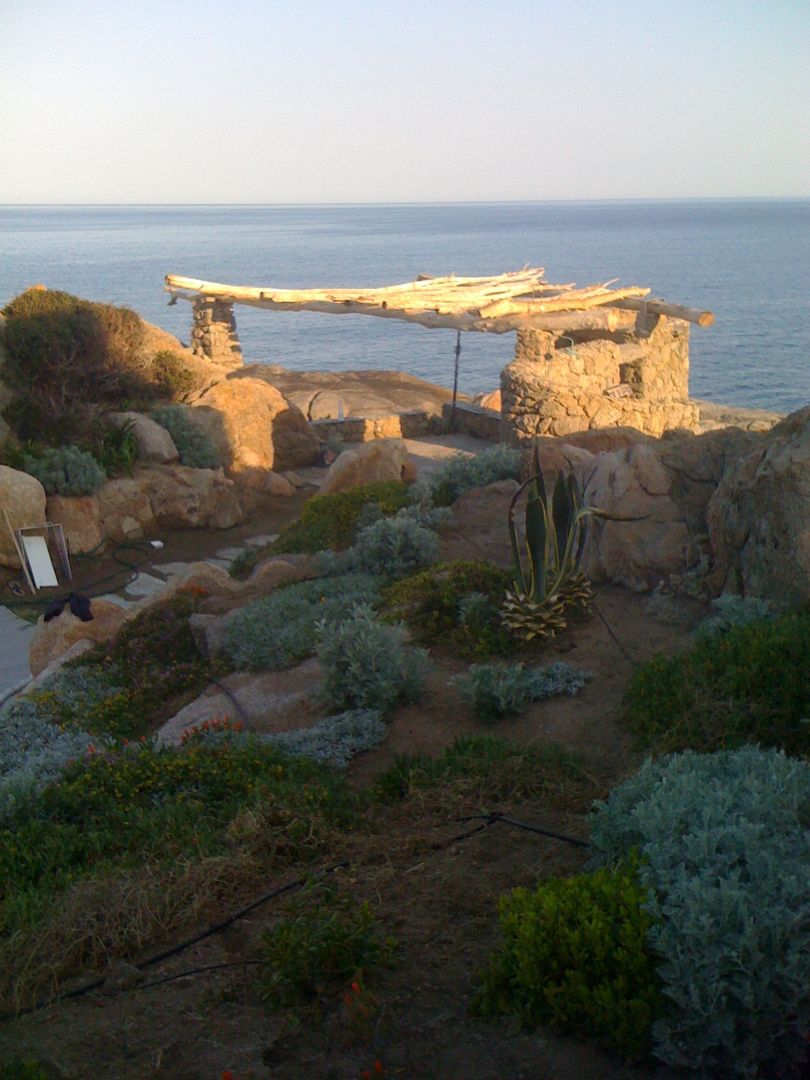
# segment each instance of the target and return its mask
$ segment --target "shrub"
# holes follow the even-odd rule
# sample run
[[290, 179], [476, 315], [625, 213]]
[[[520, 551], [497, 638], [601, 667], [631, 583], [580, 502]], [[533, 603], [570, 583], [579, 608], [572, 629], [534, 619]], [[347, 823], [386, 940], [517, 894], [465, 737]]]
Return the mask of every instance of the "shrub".
[[810, 726], [803, 721], [810, 715], [810, 611], [800, 611], [735, 629], [722, 636], [701, 641], [689, 652], [671, 657], [657, 656], [634, 675], [625, 698], [625, 718], [640, 744], [662, 752], [688, 748], [710, 751], [755, 742], [802, 755], [810, 749]]
[[147, 399], [153, 395], [142, 353], [143, 324], [132, 310], [83, 300], [63, 292], [31, 289], [12, 300], [4, 310], [3, 344], [5, 349], [4, 380], [16, 394], [8, 416], [22, 438], [37, 438], [54, 443], [82, 436], [92, 405], [119, 405], [127, 399]]
[[[515, 638], [501, 625], [498, 609], [511, 580], [510, 573], [486, 563], [458, 561], [437, 565], [389, 586], [382, 594], [384, 617], [405, 621], [414, 640], [423, 645], [445, 644], [462, 656], [469, 659], [483, 658], [496, 653], [510, 653], [516, 646]], [[470, 597], [479, 598], [471, 603]]]
[[352, 616], [354, 606], [359, 603], [373, 603], [377, 600], [378, 581], [366, 574], [350, 574], [337, 578], [327, 578], [291, 584], [256, 602], [236, 611], [227, 621], [223, 641], [223, 650], [235, 667], [256, 670], [275, 670], [293, 665], [316, 651], [317, 645], [316, 623], [322, 622], [326, 628], [335, 626]]
[[364, 973], [388, 960], [394, 944], [385, 938], [367, 903], [360, 903], [340, 892], [335, 886], [322, 883], [287, 905], [287, 916], [262, 936], [261, 956], [268, 966], [259, 979], [259, 995], [273, 1008], [299, 1005], [314, 1001], [330, 989], [337, 990], [352, 979], [361, 980]]
[[712, 600], [712, 613], [703, 620], [698, 629], [698, 637], [705, 638], [721, 636], [736, 628], [769, 618], [775, 614], [769, 602], [760, 598], [725, 595]]
[[435, 533], [421, 526], [410, 518], [383, 518], [360, 531], [351, 551], [355, 567], [391, 581], [411, 574], [435, 561], [438, 555], [438, 540]]
[[323, 671], [322, 694], [328, 705], [335, 710], [356, 709], [377, 709], [384, 715], [390, 712], [397, 704], [419, 700], [427, 667], [426, 651], [408, 646], [405, 628], [378, 623], [369, 607], [358, 605], [350, 618], [337, 625], [320, 623], [319, 628], [321, 638], [318, 655]]
[[160, 397], [179, 402], [185, 401], [198, 384], [198, 379], [195, 373], [182, 357], [168, 350], [162, 350], [154, 354], [151, 365], [152, 369], [152, 376], [157, 392]]
[[274, 552], [301, 552], [314, 553], [329, 549], [337, 551], [349, 547], [354, 541], [358, 527], [358, 520], [364, 508], [373, 502], [385, 516], [393, 514], [408, 503], [409, 490], [407, 485], [399, 481], [384, 481], [352, 489], [342, 493], [315, 496], [306, 503], [299, 519], [284, 529], [279, 538], [271, 547]]
[[191, 409], [182, 405], [167, 405], [154, 410], [150, 417], [169, 432], [178, 451], [181, 464], [190, 467], [204, 469], [216, 469], [222, 464], [219, 452], [210, 436], [193, 417]]
[[562, 694], [573, 696], [585, 685], [587, 674], [563, 662], [557, 662], [538, 669], [525, 669], [522, 664], [505, 665], [487, 664], [472, 665], [468, 672], [453, 677], [449, 684], [458, 688], [479, 720], [485, 723], [493, 723], [518, 715], [530, 701], [538, 701]]
[[631, 863], [565, 879], [552, 879], [533, 891], [520, 888], [500, 899], [500, 922], [503, 944], [486, 969], [476, 1007], [486, 1015], [512, 1014], [527, 1026], [550, 1023], [571, 1034], [587, 1033], [610, 1045], [630, 1060], [641, 1058], [649, 1051], [651, 1025], [661, 1006], [655, 958], [646, 941], [654, 920], [646, 911], [647, 889], [639, 883], [635, 866]]
[[16, 1058], [9, 1062], [0, 1063], [0, 1080], [54, 1080], [54, 1074], [34, 1060], [28, 1059]]
[[265, 736], [266, 740], [287, 754], [304, 756], [314, 760], [343, 767], [356, 755], [374, 748], [383, 741], [386, 731], [380, 711], [372, 708], [351, 710], [328, 717], [307, 728]]
[[27, 456], [24, 461], [24, 471], [38, 479], [48, 495], [77, 496], [94, 494], [107, 478], [103, 468], [93, 456], [75, 446], [67, 446], [60, 448], [44, 449], [38, 457]]
[[121, 427], [103, 427], [92, 435], [86, 444], [108, 476], [132, 475], [132, 470], [138, 458], [138, 448], [136, 439], [132, 429], [133, 425], [131, 421]]
[[493, 801], [539, 799], [558, 804], [580, 804], [585, 776], [579, 756], [560, 744], [547, 743], [521, 747], [495, 734], [460, 736], [436, 758], [423, 755], [402, 755], [374, 781], [374, 796], [384, 802], [400, 799], [417, 790], [428, 788], [452, 789], [472, 797], [479, 805], [491, 805]]
[[668, 1007], [654, 1027], [654, 1053], [662, 1060], [701, 1076], [756, 1077], [799, 1077], [809, 1064], [806, 1039], [810, 1029], [810, 988], [806, 979], [810, 942], [810, 907], [807, 894], [807, 811], [810, 804], [810, 765], [773, 750], [746, 748], [707, 755], [688, 752], [645, 764], [636, 776], [612, 792], [606, 803], [597, 803], [592, 831], [593, 843], [610, 860], [637, 848], [642, 858], [638, 875], [654, 897], [647, 907], [656, 919], [649, 930], [649, 943], [660, 957], [659, 972]]
[[505, 479], [519, 479], [521, 470], [521, 457], [519, 451], [498, 443], [473, 456], [459, 455], [452, 457], [430, 476], [420, 478], [414, 486], [413, 499], [417, 501], [426, 497], [437, 507], [448, 506], [467, 491]]

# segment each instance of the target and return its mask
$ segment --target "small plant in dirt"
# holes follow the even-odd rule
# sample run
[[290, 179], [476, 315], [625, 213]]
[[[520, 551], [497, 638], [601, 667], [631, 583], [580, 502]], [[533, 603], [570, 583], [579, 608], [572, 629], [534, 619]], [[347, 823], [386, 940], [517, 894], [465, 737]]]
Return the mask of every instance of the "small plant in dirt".
[[360, 530], [351, 551], [354, 566], [389, 581], [408, 576], [436, 561], [438, 554], [438, 538], [434, 532], [420, 525], [412, 519], [395, 517], [381, 519]]
[[383, 802], [399, 800], [418, 790], [432, 788], [464, 796], [483, 806], [502, 799], [519, 800], [541, 799], [553, 805], [569, 806], [581, 803], [588, 782], [579, 756], [560, 744], [548, 743], [522, 747], [502, 737], [487, 734], [459, 737], [436, 758], [421, 754], [401, 756], [376, 779], [372, 789], [373, 797]]
[[217, 469], [222, 463], [220, 454], [212, 439], [199, 422], [193, 416], [193, 410], [186, 406], [177, 404], [163, 406], [153, 411], [150, 415], [153, 420], [168, 431], [172, 438], [178, 451], [181, 464], [190, 467], [204, 469]]
[[723, 636], [731, 630], [770, 618], [777, 614], [769, 602], [760, 598], [725, 595], [711, 601], [712, 613], [704, 619], [698, 628], [698, 638], [705, 639]]
[[640, 744], [659, 753], [682, 749], [710, 750], [735, 747], [748, 743], [779, 747], [796, 754], [807, 754], [810, 742], [810, 612], [804, 610], [757, 622], [699, 641], [691, 651], [675, 656], [658, 655], [635, 674], [624, 697], [627, 723]]
[[35, 477], [43, 486], [48, 495], [75, 496], [93, 495], [107, 479], [105, 471], [93, 455], [74, 446], [44, 449], [37, 457], [26, 456], [23, 463], [24, 471]]
[[467, 673], [460, 674], [451, 679], [450, 684], [458, 688], [471, 707], [477, 719], [490, 724], [519, 715], [531, 701], [539, 701], [562, 694], [573, 696], [586, 684], [587, 674], [563, 662], [557, 662], [542, 668], [526, 668], [521, 664], [506, 665], [488, 664], [472, 665]]
[[273, 553], [296, 552], [316, 553], [327, 549], [337, 551], [347, 548], [354, 542], [358, 529], [358, 521], [365, 507], [374, 503], [383, 515], [390, 516], [409, 503], [409, 490], [407, 485], [399, 481], [384, 481], [352, 489], [342, 493], [315, 496], [306, 503], [299, 519], [285, 528], [271, 548]]
[[482, 659], [494, 654], [508, 654], [516, 648], [516, 639], [501, 623], [499, 609], [511, 580], [509, 572], [485, 563], [458, 561], [439, 564], [389, 586], [383, 593], [383, 618], [404, 621], [415, 641], [426, 646], [444, 644], [466, 659]]
[[521, 888], [501, 898], [500, 923], [503, 944], [484, 973], [476, 1007], [485, 1016], [512, 1015], [530, 1028], [545, 1023], [576, 1036], [586, 1034], [613, 1047], [629, 1060], [642, 1059], [650, 1050], [652, 1023], [661, 1012], [663, 1003], [656, 969], [657, 959], [647, 941], [653, 918], [647, 911], [648, 891], [638, 878], [635, 864], [631, 862], [566, 879], [552, 879], [533, 891]]
[[326, 718], [307, 728], [265, 736], [267, 740], [288, 754], [305, 756], [315, 760], [343, 767], [356, 755], [372, 749], [381, 743], [385, 737], [386, 729], [380, 710], [376, 708], [348, 710]]
[[176, 402], [186, 401], [189, 396], [198, 386], [198, 377], [181, 356], [168, 350], [162, 350], [154, 354], [151, 364], [153, 381], [159, 396]]
[[0, 1080], [55, 1080], [55, 1074], [51, 1071], [32, 1059], [15, 1058], [11, 1061], [4, 1063], [0, 1063]]
[[475, 456], [459, 455], [452, 457], [433, 474], [417, 481], [412, 496], [415, 501], [427, 500], [437, 507], [450, 506], [455, 500], [468, 491], [505, 479], [519, 479], [521, 468], [520, 451], [499, 443], [485, 449]]
[[261, 955], [268, 966], [259, 979], [259, 995], [273, 1008], [292, 1007], [316, 1003], [352, 981], [361, 984], [364, 976], [392, 958], [394, 942], [385, 936], [368, 903], [359, 902], [333, 884], [321, 881], [287, 905], [285, 917], [274, 927], [263, 935]]
[[810, 993], [806, 976], [810, 944], [810, 908], [807, 891], [807, 828], [810, 803], [810, 765], [775, 751], [750, 747], [706, 755], [689, 752], [646, 763], [637, 774], [612, 792], [606, 803], [598, 803], [592, 824], [593, 844], [607, 861], [639, 852], [639, 878], [651, 898], [645, 905], [653, 920], [647, 931], [649, 945], [659, 959], [658, 973], [667, 1004], [653, 1028], [655, 1055], [666, 1063], [699, 1076], [797, 1078], [809, 1075]]
[[239, 610], [227, 620], [223, 641], [224, 652], [234, 667], [253, 670], [277, 670], [297, 663], [316, 652], [318, 641], [316, 626], [321, 621], [327, 628], [336, 626], [350, 617], [356, 604], [377, 602], [379, 583], [377, 579], [365, 574], [348, 574], [337, 578], [325, 578], [291, 584], [277, 590], [269, 596]]
[[131, 475], [138, 458], [138, 448], [131, 421], [121, 427], [98, 427], [88, 438], [88, 447], [99, 462], [107, 475], [113, 477], [125, 474]]
[[428, 666], [426, 651], [408, 645], [405, 628], [379, 623], [368, 606], [358, 605], [350, 617], [338, 625], [319, 623], [320, 644], [317, 653], [323, 670], [321, 694], [329, 707], [336, 710], [355, 709], [378, 709], [384, 717], [400, 704], [419, 700]]

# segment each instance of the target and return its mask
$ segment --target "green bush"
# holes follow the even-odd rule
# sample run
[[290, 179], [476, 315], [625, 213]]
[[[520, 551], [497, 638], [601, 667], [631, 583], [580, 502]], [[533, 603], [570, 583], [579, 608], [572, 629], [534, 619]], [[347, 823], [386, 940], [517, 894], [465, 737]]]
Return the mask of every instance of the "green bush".
[[104, 469], [92, 455], [74, 446], [67, 446], [60, 448], [44, 449], [38, 457], [25, 456], [23, 470], [38, 479], [48, 495], [75, 496], [93, 495], [107, 479]]
[[315, 496], [306, 503], [299, 519], [286, 527], [272, 547], [273, 553], [300, 552], [313, 553], [329, 549], [337, 551], [347, 548], [354, 542], [358, 528], [358, 520], [364, 508], [371, 503], [376, 504], [384, 515], [391, 515], [408, 504], [409, 490], [407, 485], [399, 481], [384, 481], [352, 489], [342, 493]]
[[683, 753], [648, 763], [597, 807], [592, 824], [592, 842], [607, 861], [639, 851], [639, 877], [652, 898], [647, 907], [655, 918], [648, 933], [650, 945], [660, 959], [659, 974], [667, 1006], [654, 1027], [654, 1053], [663, 1061], [700, 1077], [806, 1077], [810, 1059], [807, 1036], [810, 1031], [810, 988], [807, 977], [810, 937], [807, 828], [810, 805], [810, 764], [788, 758], [781, 752], [749, 747], [710, 754]]
[[698, 636], [705, 639], [724, 635], [731, 630], [770, 618], [776, 614], [768, 601], [755, 597], [744, 597], [733, 595], [722, 595], [711, 602], [712, 613], [703, 620], [698, 629]]
[[364, 574], [349, 574], [338, 578], [325, 578], [291, 584], [235, 612], [227, 621], [223, 641], [223, 649], [236, 669], [275, 670], [290, 666], [315, 653], [318, 643], [316, 625], [320, 622], [330, 628], [351, 617], [356, 603], [376, 603], [379, 583], [376, 579]]
[[499, 480], [520, 478], [521, 466], [521, 452], [498, 442], [474, 456], [458, 455], [451, 458], [434, 473], [418, 480], [414, 487], [413, 500], [428, 499], [435, 507], [449, 506], [463, 494], [472, 489], [485, 486]]
[[392, 711], [397, 704], [419, 700], [428, 664], [425, 651], [408, 646], [406, 632], [402, 627], [382, 624], [375, 620], [373, 613], [367, 606], [357, 606], [349, 617], [338, 625], [321, 623], [319, 627], [321, 639], [317, 654], [323, 670], [322, 696], [330, 708], [336, 711], [351, 709], [377, 709], [384, 715]]
[[219, 452], [211, 438], [198, 421], [194, 419], [191, 408], [181, 405], [167, 405], [154, 410], [150, 415], [153, 420], [168, 431], [172, 438], [178, 451], [181, 464], [190, 467], [204, 469], [216, 469], [222, 464]]
[[573, 696], [585, 685], [587, 674], [563, 662], [556, 662], [543, 668], [527, 669], [521, 664], [506, 665], [488, 664], [472, 665], [468, 671], [452, 678], [449, 684], [458, 688], [471, 707], [477, 719], [485, 723], [493, 723], [519, 715], [530, 701], [538, 701], [562, 694]]
[[803, 610], [728, 631], [725, 635], [701, 641], [689, 652], [671, 657], [658, 655], [634, 675], [625, 698], [626, 721], [640, 744], [660, 752], [689, 748], [708, 751], [754, 743], [782, 748], [792, 753], [806, 754], [810, 748], [810, 725], [805, 722], [810, 713], [810, 612]]
[[132, 475], [133, 468], [138, 458], [138, 446], [133, 430], [132, 421], [121, 427], [103, 427], [86, 441], [86, 445], [105, 471], [107, 475], [113, 477], [125, 474]]
[[34, 1060], [28, 1059], [16, 1058], [9, 1062], [0, 1063], [0, 1080], [54, 1080], [54, 1074]]
[[435, 561], [438, 555], [438, 539], [435, 533], [409, 518], [381, 518], [360, 531], [351, 550], [353, 563], [356, 568], [391, 581], [410, 575]]
[[500, 899], [500, 924], [504, 944], [486, 969], [476, 1005], [484, 1015], [514, 1015], [528, 1027], [550, 1023], [562, 1031], [580, 1036], [587, 1034], [613, 1047], [630, 1060], [640, 1059], [649, 1052], [652, 1024], [662, 1008], [654, 955], [646, 940], [654, 920], [645, 909], [649, 893], [639, 881], [634, 863], [563, 879], [552, 879], [533, 891], [518, 889]]
[[259, 995], [273, 1008], [290, 1007], [316, 1001], [324, 994], [339, 989], [352, 980], [361, 980], [368, 971], [386, 962], [392, 954], [393, 942], [385, 937], [368, 904], [359, 903], [330, 884], [321, 883], [306, 894], [288, 904], [286, 916], [262, 937], [261, 958], [268, 964], [259, 979]]
[[3, 311], [6, 319], [1, 335], [6, 357], [2, 379], [16, 394], [6, 416], [20, 437], [40, 439], [53, 444], [81, 438], [94, 405], [120, 406], [126, 400], [147, 400], [154, 395], [143, 353], [143, 325], [135, 311], [83, 300], [63, 292], [31, 289], [12, 300]]
[[[516, 644], [514, 637], [501, 625], [499, 608], [507, 588], [511, 587], [511, 573], [486, 563], [457, 561], [437, 565], [393, 584], [383, 591], [383, 617], [404, 621], [416, 642], [427, 646], [444, 644], [466, 659], [482, 659], [494, 654], [502, 654], [514, 651]], [[476, 600], [470, 605], [470, 597], [484, 598]]]
[[179, 402], [185, 401], [191, 393], [198, 385], [198, 377], [182, 357], [168, 350], [161, 350], [152, 357], [152, 377], [157, 391], [160, 397]]

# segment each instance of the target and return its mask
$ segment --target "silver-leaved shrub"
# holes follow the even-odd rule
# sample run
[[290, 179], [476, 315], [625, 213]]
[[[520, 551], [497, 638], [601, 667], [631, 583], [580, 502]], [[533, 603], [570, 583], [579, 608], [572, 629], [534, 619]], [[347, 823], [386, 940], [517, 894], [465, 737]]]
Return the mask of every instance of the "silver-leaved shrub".
[[521, 456], [518, 450], [497, 442], [475, 456], [457, 455], [449, 459], [435, 472], [429, 475], [420, 476], [411, 489], [412, 499], [415, 504], [427, 502], [438, 507], [448, 506], [467, 491], [505, 479], [519, 479], [521, 468]]
[[810, 804], [810, 764], [776, 751], [750, 747], [704, 755], [689, 751], [646, 763], [637, 774], [595, 807], [592, 829], [593, 844], [607, 861], [624, 858], [636, 849], [641, 857], [639, 873], [651, 896], [648, 910], [656, 918], [648, 940], [660, 958], [658, 971], [668, 1004], [665, 1016], [654, 1025], [654, 1053], [663, 1061], [701, 1077], [797, 1077], [807, 1075], [810, 1026], [810, 838], [807, 827]]
[[318, 655], [323, 671], [322, 696], [327, 705], [335, 710], [364, 709], [378, 710], [384, 717], [399, 704], [419, 700], [428, 666], [426, 650], [407, 645], [407, 631], [400, 625], [388, 625], [376, 621], [372, 610], [367, 605], [358, 605], [351, 618], [336, 626], [323, 623], [319, 625], [320, 641]]
[[263, 741], [269, 742], [288, 753], [343, 767], [356, 755], [374, 748], [385, 739], [386, 727], [378, 709], [353, 709], [325, 718], [308, 728], [262, 736]]
[[361, 529], [351, 550], [355, 567], [391, 581], [408, 576], [435, 562], [438, 557], [438, 539], [436, 533], [408, 517], [383, 518]]
[[237, 668], [256, 670], [278, 670], [299, 662], [316, 651], [318, 639], [315, 625], [321, 622], [328, 627], [336, 627], [343, 621], [352, 617], [357, 603], [373, 603], [377, 600], [379, 580], [369, 574], [349, 573], [340, 576], [295, 583], [278, 590], [271, 595], [236, 611], [227, 621], [223, 636], [223, 650]]
[[573, 696], [584, 686], [589, 674], [560, 661], [541, 668], [525, 668], [520, 662], [510, 665], [487, 663], [471, 665], [468, 671], [452, 678], [449, 683], [459, 690], [479, 720], [485, 723], [494, 723], [500, 720], [519, 715], [530, 701], [538, 701], [562, 694]]
[[722, 595], [711, 602], [712, 611], [701, 623], [698, 628], [698, 637], [704, 639], [722, 636], [734, 629], [773, 617], [775, 613], [771, 604], [766, 600], [756, 597], [744, 597], [733, 595]]

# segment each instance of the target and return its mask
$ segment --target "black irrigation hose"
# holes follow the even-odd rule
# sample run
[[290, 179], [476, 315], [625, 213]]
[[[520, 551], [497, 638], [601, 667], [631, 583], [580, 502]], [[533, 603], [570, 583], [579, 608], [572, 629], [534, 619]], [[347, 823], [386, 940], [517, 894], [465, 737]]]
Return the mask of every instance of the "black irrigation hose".
[[497, 823], [502, 823], [523, 830], [559, 840], [584, 849], [590, 849], [592, 845], [588, 842], [580, 839], [509, 818], [497, 812], [487, 814], [475, 814], [455, 819], [462, 823], [480, 819], [485, 820], [485, 825], [478, 829]]
[[231, 700], [242, 720], [249, 721], [249, 715], [236, 696], [229, 688], [216, 678], [212, 678], [209, 684], [217, 687]]
[[598, 617], [605, 627], [609, 635], [620, 651], [630, 664], [637, 668], [641, 666], [640, 662], [634, 659], [616, 635], [597, 605], [594, 599], [591, 599], [591, 605]]

